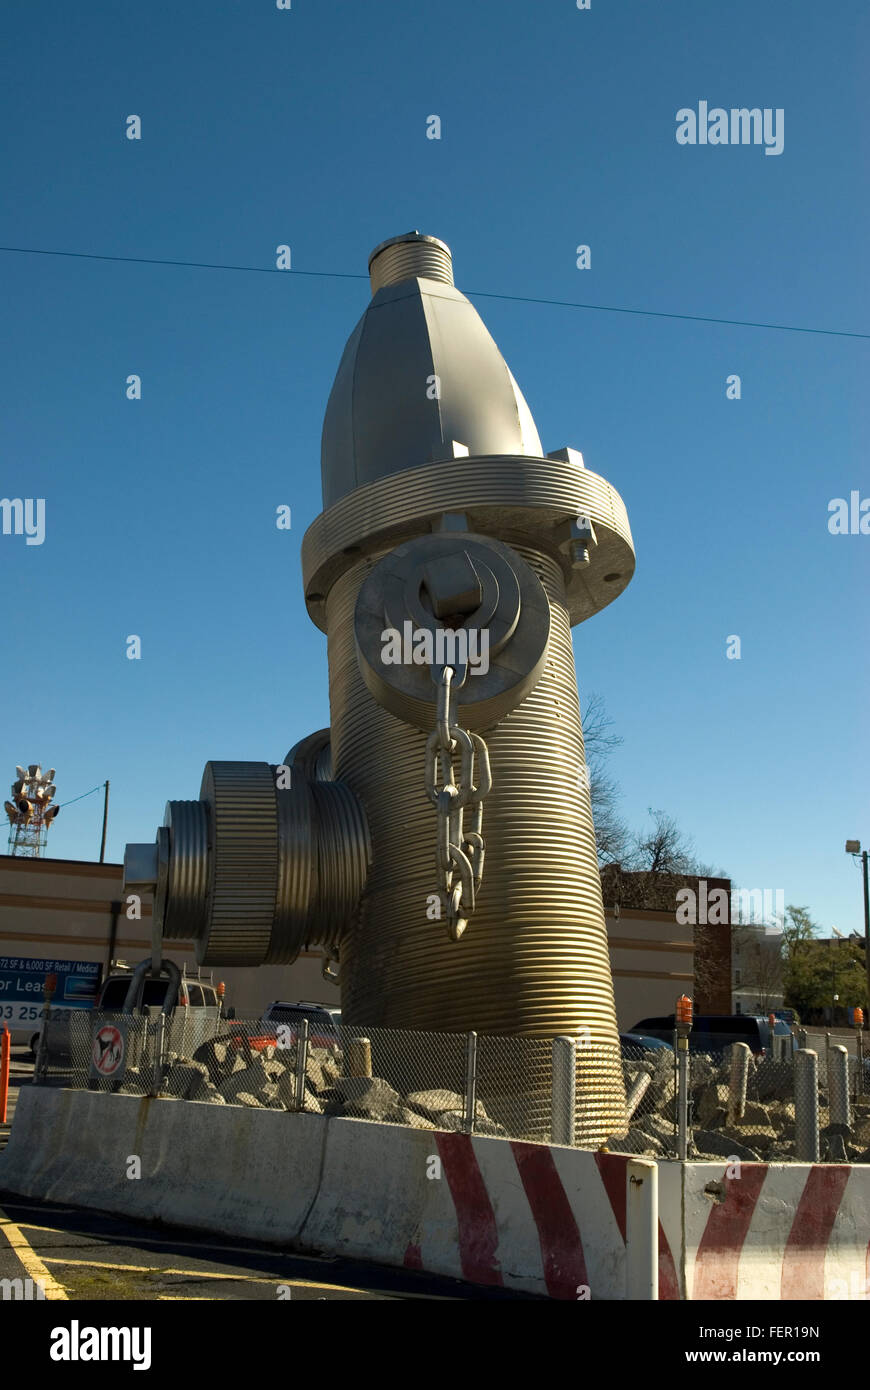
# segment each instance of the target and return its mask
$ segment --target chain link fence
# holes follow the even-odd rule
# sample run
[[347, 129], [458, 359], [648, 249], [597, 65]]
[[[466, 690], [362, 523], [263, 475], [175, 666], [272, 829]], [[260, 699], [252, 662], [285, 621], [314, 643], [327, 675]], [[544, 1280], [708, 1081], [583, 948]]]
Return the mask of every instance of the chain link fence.
[[[81, 1011], [66, 1017], [47, 1017], [36, 1069], [36, 1083], [215, 1104], [309, 1112], [434, 1129], [566, 1144], [653, 1157], [675, 1157], [679, 1152], [679, 1089], [675, 1053], [670, 1047], [605, 1049], [580, 1038], [531, 1038], [444, 1034], [321, 1023], [269, 1023], [182, 1014], [120, 1015]], [[870, 1081], [843, 1049], [833, 1048], [809, 1068], [803, 1052], [775, 1059], [730, 1049], [720, 1054], [689, 1054], [686, 1151], [690, 1158], [753, 1161], [870, 1161]], [[621, 1070], [626, 1096], [626, 1125], [620, 1134], [602, 1134], [600, 1116], [612, 1101], [612, 1077]]]

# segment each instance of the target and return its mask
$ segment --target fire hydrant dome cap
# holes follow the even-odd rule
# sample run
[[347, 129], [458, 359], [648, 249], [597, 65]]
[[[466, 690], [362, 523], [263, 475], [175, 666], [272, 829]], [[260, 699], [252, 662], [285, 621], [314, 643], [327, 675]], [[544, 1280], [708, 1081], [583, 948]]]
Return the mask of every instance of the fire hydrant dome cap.
[[380, 286], [347, 343], [328, 402], [323, 427], [321, 458], [324, 506], [329, 507], [356, 488], [389, 474], [453, 457], [455, 443], [471, 455], [542, 455], [541, 443], [529, 408], [498, 348], [472, 304], [445, 278], [427, 279], [428, 257], [450, 253], [438, 240], [415, 233], [383, 244], [372, 257], [373, 286], [379, 283], [374, 271], [389, 254], [397, 257], [395, 273], [405, 277]]

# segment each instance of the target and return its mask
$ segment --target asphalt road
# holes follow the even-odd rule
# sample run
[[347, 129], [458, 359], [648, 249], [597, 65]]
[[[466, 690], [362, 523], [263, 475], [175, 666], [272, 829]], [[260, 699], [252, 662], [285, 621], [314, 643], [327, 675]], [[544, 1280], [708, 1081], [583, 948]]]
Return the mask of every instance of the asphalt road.
[[[194, 1231], [158, 1227], [81, 1208], [13, 1196], [0, 1190], [0, 1279], [40, 1281], [49, 1299], [80, 1301], [125, 1300], [136, 1301], [339, 1300], [416, 1301], [537, 1300], [532, 1296], [468, 1285], [460, 1281], [337, 1258], [304, 1255]], [[0, 1148], [6, 1144], [20, 1084], [30, 1084], [33, 1067], [23, 1049], [12, 1058], [7, 1123], [0, 1126]]]
[[40, 1280], [49, 1299], [77, 1301], [122, 1300], [126, 1301], [351, 1300], [397, 1301], [541, 1300], [501, 1289], [480, 1288], [456, 1280], [336, 1258], [300, 1255], [246, 1242], [236, 1242], [200, 1232], [161, 1228], [80, 1208], [12, 1196], [0, 1190], [0, 1280]]

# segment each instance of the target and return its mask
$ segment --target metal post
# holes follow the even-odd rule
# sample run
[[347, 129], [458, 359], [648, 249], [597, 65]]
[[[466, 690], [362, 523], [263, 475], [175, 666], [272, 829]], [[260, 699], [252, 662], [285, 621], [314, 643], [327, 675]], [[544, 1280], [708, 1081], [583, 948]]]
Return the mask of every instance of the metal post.
[[101, 844], [99, 862], [103, 864], [105, 855], [109, 793], [109, 780], [107, 779], [104, 785], [105, 787], [103, 817]]
[[[161, 1010], [154, 1021], [153, 1037], [154, 1041], [153, 1063], [151, 1070], [151, 1082], [150, 1093], [152, 1097], [159, 1096], [162, 1085], [164, 1060], [167, 1043], [167, 1024], [170, 1017]], [[151, 1029], [151, 1025], [146, 1014], [139, 1021], [144, 1032], [145, 1050]], [[128, 1034], [129, 1040], [135, 1025], [131, 1019]]]
[[551, 1140], [552, 1144], [575, 1145], [576, 1085], [576, 1040], [569, 1036], [558, 1036], [553, 1039], [552, 1052], [551, 1125]]
[[38, 1043], [34, 1069], [33, 1084], [41, 1084], [45, 1082], [48, 1064], [48, 1036], [50, 1021], [51, 1005], [57, 986], [57, 974], [49, 973], [45, 979], [43, 989], [44, 1004], [42, 1011], [43, 1024]]
[[299, 1027], [297, 1038], [295, 1105], [296, 1111], [303, 1111], [305, 1107], [305, 1098], [309, 1033], [309, 1019], [303, 1019]]
[[465, 1121], [464, 1125], [466, 1133], [473, 1133], [476, 1113], [477, 1067], [478, 1036], [476, 1032], [467, 1033], [465, 1076]]
[[731, 1050], [727, 1120], [729, 1124], [739, 1123], [744, 1119], [747, 1094], [747, 1089], [751, 1051], [747, 1044], [738, 1042], [732, 1045]]
[[648, 1159], [630, 1158], [626, 1166], [626, 1299], [634, 1301], [658, 1301], [658, 1164]]
[[818, 1163], [820, 1155], [819, 1133], [818, 1057], [816, 1051], [801, 1048], [795, 1053], [794, 1066], [795, 1142], [795, 1160], [803, 1162]]
[[678, 1158], [684, 1161], [687, 1157], [688, 1133], [688, 1081], [689, 1077], [688, 1064], [689, 1057], [688, 1048], [688, 1038], [681, 1035], [678, 1039], [677, 1059], [678, 1063]]
[[865, 940], [865, 968], [866, 972], [868, 997], [867, 999], [868, 1009], [870, 1009], [870, 886], [868, 886], [868, 852], [865, 848], [862, 852], [864, 910]]
[[829, 1108], [829, 1122], [833, 1125], [849, 1127], [851, 1122], [848, 1070], [849, 1057], [847, 1047], [840, 1045], [835, 1045], [830, 1049], [828, 1058]]
[[863, 1033], [862, 1029], [856, 1029], [856, 1036], [857, 1069], [856, 1076], [856, 1099], [864, 1095], [864, 1064], [863, 1041]]
[[807, 1033], [805, 1028], [799, 1028], [796, 1034], [797, 1044], [797, 1048], [801, 1050], [806, 1050], [807, 1044]]

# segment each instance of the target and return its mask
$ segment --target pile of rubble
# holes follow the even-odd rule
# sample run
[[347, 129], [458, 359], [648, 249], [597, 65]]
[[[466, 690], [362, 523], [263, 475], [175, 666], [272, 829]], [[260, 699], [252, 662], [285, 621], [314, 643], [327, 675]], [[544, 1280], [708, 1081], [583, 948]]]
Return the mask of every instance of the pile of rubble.
[[[237, 1040], [215, 1039], [198, 1047], [191, 1058], [173, 1057], [160, 1092], [162, 1097], [212, 1104], [295, 1111], [297, 1083], [294, 1048], [282, 1049], [274, 1044], [260, 1045], [252, 1052]], [[380, 1076], [343, 1076], [340, 1063], [329, 1049], [309, 1046], [307, 1057], [304, 1108], [306, 1112], [408, 1125], [417, 1129], [464, 1130], [464, 1097], [446, 1090], [415, 1091], [404, 1097]], [[129, 1066], [119, 1093], [140, 1094], [149, 1089], [150, 1077]], [[475, 1133], [506, 1136], [507, 1130], [489, 1117], [481, 1102], [476, 1105]]]
[[[726, 1056], [722, 1061], [694, 1054], [690, 1058], [688, 1157], [702, 1160], [732, 1157], [744, 1161], [795, 1161], [795, 1115], [792, 1064], [764, 1059], [751, 1063], [745, 1104], [740, 1118], [729, 1118], [730, 1059]], [[609, 1150], [653, 1157], [675, 1155], [677, 1107], [673, 1052], [646, 1053], [644, 1060], [624, 1063], [627, 1094], [643, 1075], [650, 1076], [649, 1084], [632, 1115], [627, 1132], [608, 1139]], [[825, 1084], [820, 1085], [820, 1144], [822, 1160], [849, 1162], [870, 1162], [870, 1097], [852, 1101], [850, 1128], [828, 1124], [828, 1099]]]

